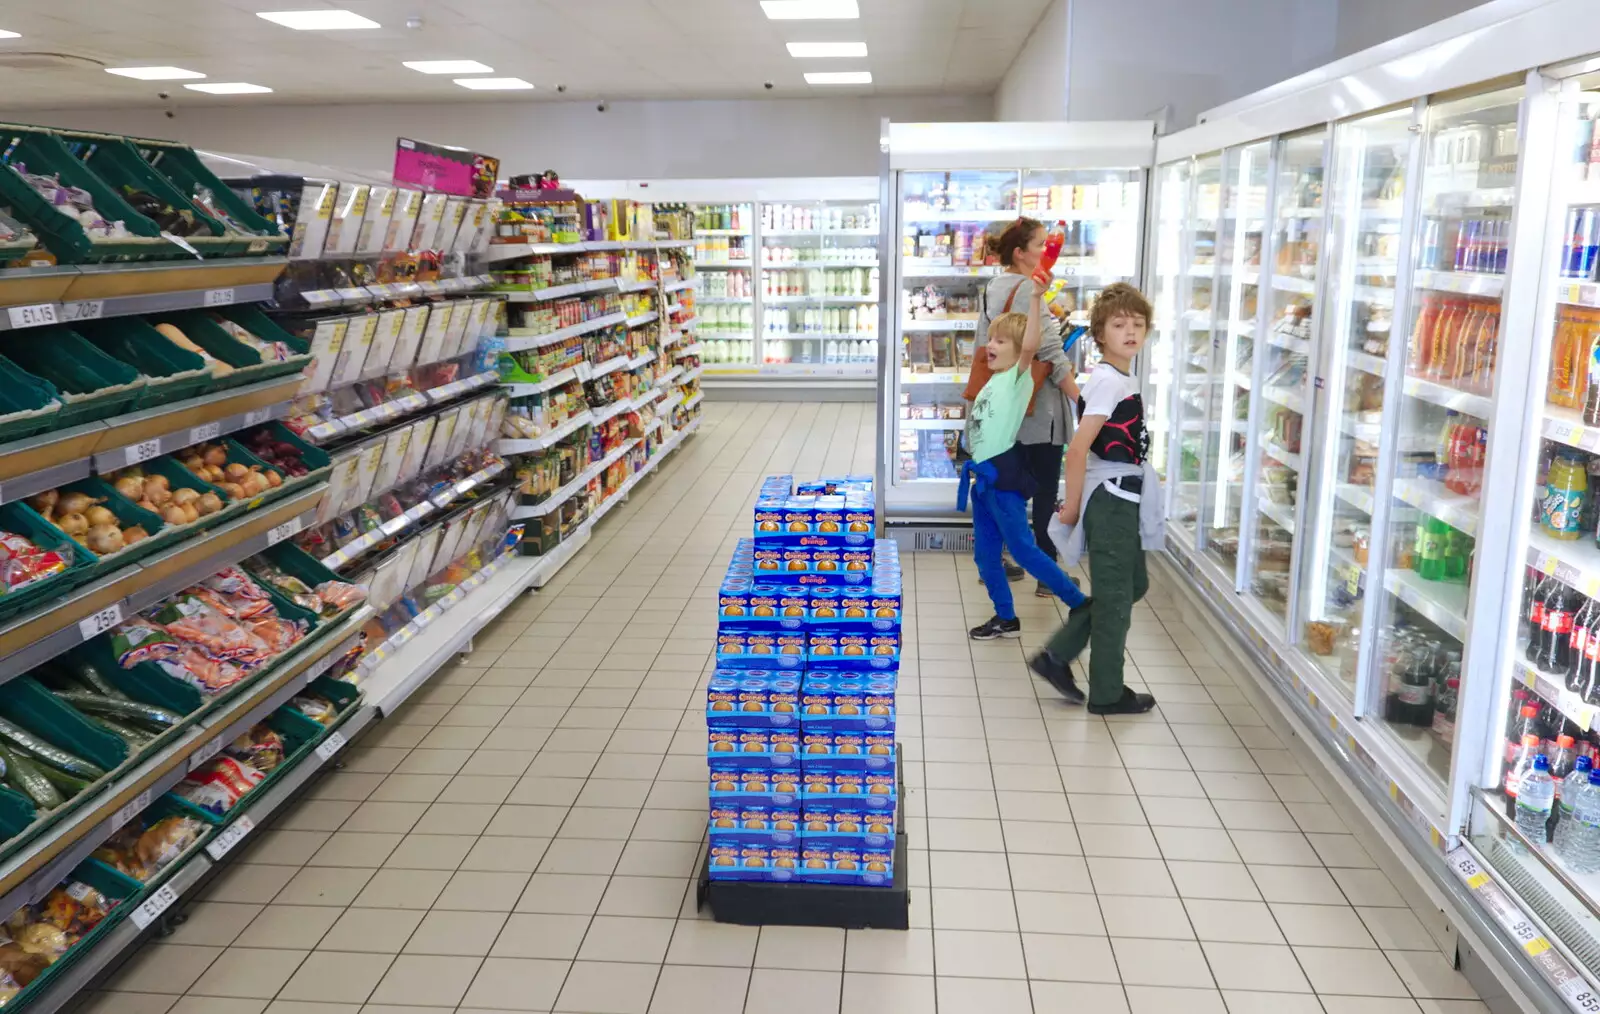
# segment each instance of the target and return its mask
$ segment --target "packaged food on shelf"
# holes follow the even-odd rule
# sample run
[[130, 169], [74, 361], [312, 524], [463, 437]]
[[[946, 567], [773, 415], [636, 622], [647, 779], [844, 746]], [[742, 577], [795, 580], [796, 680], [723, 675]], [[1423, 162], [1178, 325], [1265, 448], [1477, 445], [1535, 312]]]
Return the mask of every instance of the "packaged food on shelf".
[[92, 855], [117, 871], [143, 884], [153, 880], [199, 841], [209, 829], [206, 823], [193, 817], [169, 812], [167, 807], [155, 805], [108, 838]]

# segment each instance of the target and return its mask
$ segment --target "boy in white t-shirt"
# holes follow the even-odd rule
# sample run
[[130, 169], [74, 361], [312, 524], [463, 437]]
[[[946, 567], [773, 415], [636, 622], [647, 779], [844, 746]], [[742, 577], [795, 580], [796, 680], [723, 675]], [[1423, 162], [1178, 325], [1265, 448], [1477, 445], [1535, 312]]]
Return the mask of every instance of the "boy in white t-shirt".
[[1089, 331], [1104, 357], [1083, 386], [1078, 405], [1078, 428], [1066, 453], [1066, 490], [1058, 520], [1071, 527], [1063, 546], [1063, 563], [1074, 563], [1087, 545], [1092, 598], [1074, 610], [1030, 666], [1074, 704], [1084, 700], [1069, 665], [1090, 646], [1088, 709], [1095, 714], [1141, 714], [1155, 705], [1153, 696], [1126, 688], [1123, 677], [1124, 657], [1133, 604], [1149, 590], [1144, 550], [1160, 547], [1164, 539], [1159, 481], [1148, 463], [1148, 441], [1139, 382], [1131, 373], [1132, 363], [1144, 345], [1152, 312], [1149, 301], [1135, 287], [1120, 282], [1106, 288], [1095, 303]]

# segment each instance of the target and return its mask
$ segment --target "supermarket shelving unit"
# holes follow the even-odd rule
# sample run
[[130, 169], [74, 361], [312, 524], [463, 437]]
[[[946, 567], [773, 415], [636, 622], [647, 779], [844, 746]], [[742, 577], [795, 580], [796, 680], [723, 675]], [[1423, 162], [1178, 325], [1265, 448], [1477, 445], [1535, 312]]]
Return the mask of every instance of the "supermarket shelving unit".
[[1594, 128], [1600, 113], [1600, 40], [1583, 31], [1594, 11], [1580, 0], [1498, 0], [1205, 114], [1197, 126], [1159, 139], [1147, 270], [1157, 315], [1145, 383], [1170, 518], [1167, 560], [1199, 621], [1228, 628], [1286, 718], [1359, 793], [1459, 935], [1439, 940], [1486, 997], [1506, 992], [1523, 1010], [1592, 1011], [1600, 1004], [1600, 880], [1574, 866], [1567, 850], [1517, 829], [1506, 789], [1520, 734], [1591, 736], [1600, 699], [1559, 660], [1528, 651], [1534, 588], [1566, 597], [1574, 609], [1600, 594], [1593, 518], [1552, 520], [1537, 485], [1577, 472], [1600, 446], [1582, 412], [1594, 379], [1584, 366], [1596, 340], [1593, 237], [1600, 192]]

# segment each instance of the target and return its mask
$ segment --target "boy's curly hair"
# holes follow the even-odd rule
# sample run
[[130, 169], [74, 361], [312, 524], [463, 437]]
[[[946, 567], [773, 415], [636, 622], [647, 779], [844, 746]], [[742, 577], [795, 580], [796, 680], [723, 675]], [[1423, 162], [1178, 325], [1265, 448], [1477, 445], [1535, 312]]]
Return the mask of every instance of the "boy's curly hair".
[[1111, 319], [1121, 316], [1141, 316], [1148, 326], [1153, 321], [1153, 308], [1147, 297], [1137, 288], [1131, 284], [1119, 282], [1106, 287], [1096, 300], [1091, 313], [1089, 332], [1098, 345], [1101, 340], [1105, 327]]

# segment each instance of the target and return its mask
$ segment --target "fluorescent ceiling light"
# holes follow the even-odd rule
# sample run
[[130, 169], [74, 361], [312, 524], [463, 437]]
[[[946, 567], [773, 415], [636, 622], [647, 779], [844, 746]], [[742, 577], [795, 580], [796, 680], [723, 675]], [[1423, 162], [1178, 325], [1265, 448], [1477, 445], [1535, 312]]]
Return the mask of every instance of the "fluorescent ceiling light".
[[861, 42], [788, 42], [787, 46], [790, 56], [797, 58], [827, 58], [866, 57], [868, 53], [866, 44]]
[[243, 82], [220, 82], [201, 84], [186, 84], [185, 89], [220, 95], [250, 94], [269, 93], [274, 90], [269, 87]]
[[19, 38], [21, 37], [20, 33], [4, 30], [0, 30], [0, 39]]
[[402, 64], [408, 68], [426, 74], [466, 74], [493, 73], [493, 68], [474, 60], [427, 60], [425, 61], [406, 61]]
[[205, 74], [171, 66], [146, 66], [141, 67], [106, 68], [107, 73], [145, 81], [164, 80], [198, 79], [205, 78]]
[[536, 87], [531, 83], [517, 77], [500, 77], [496, 78], [462, 78], [454, 79], [454, 83], [460, 86], [475, 90], [528, 90]]
[[860, 17], [857, 0], [761, 0], [761, 5], [767, 17], [773, 20], [809, 20], [856, 19]]
[[257, 16], [291, 29], [306, 31], [372, 29], [382, 27], [378, 23], [348, 10], [338, 9], [257, 12]]
[[809, 72], [804, 75], [806, 82], [813, 85], [835, 85], [872, 84], [872, 76], [870, 71], [846, 71], [844, 72]]

